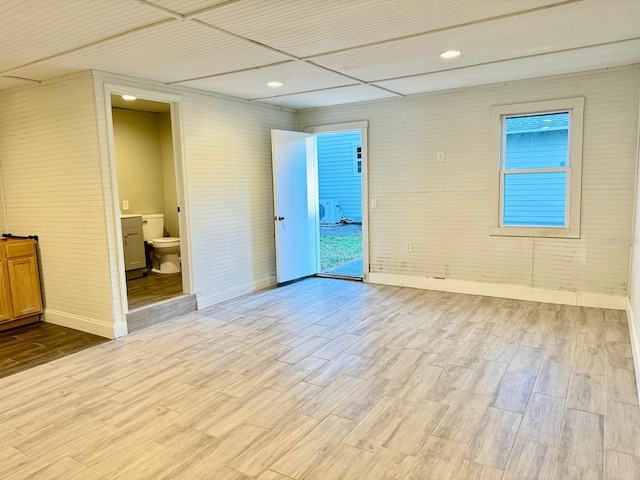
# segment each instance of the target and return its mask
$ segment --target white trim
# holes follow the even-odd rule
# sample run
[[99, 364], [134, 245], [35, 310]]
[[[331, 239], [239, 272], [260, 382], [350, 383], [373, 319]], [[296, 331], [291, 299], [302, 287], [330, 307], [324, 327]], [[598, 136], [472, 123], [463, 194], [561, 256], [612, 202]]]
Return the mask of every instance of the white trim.
[[[580, 238], [581, 200], [582, 154], [584, 111], [585, 97], [569, 98], [495, 106], [491, 107], [491, 169], [493, 173], [492, 184], [492, 209], [489, 235], [567, 238]], [[506, 136], [504, 130], [504, 118], [508, 116], [522, 116], [556, 112], [569, 111], [570, 119], [568, 145], [569, 156], [568, 167], [561, 169], [550, 169], [504, 170], [504, 140]], [[565, 223], [565, 228], [547, 227], [503, 226], [504, 182], [504, 174], [556, 171], [567, 171]]]
[[267, 288], [277, 286], [276, 277], [272, 276], [264, 279], [239, 285], [213, 294], [203, 296], [198, 294], [196, 299], [198, 311], [213, 305]]
[[186, 172], [187, 162], [183, 116], [182, 111], [182, 103], [181, 99], [170, 103], [172, 135], [174, 156], [174, 164], [176, 180], [176, 199], [179, 205], [180, 211], [178, 215], [180, 240], [180, 258], [183, 274], [182, 273], [183, 294], [190, 295], [195, 292], [193, 280], [193, 266], [191, 244], [191, 231], [188, 213], [189, 209], [189, 190]]
[[[352, 174], [354, 178], [362, 179], [362, 146], [352, 145]], [[358, 163], [360, 163], [360, 171], [358, 171]], [[358, 154], [361, 156], [358, 158]], [[358, 153], [358, 148], [360, 150]]]
[[631, 347], [635, 373], [638, 398], [640, 401], [640, 345], [635, 324], [635, 318], [630, 300], [627, 298], [626, 313], [627, 319], [631, 342]]
[[524, 236], [535, 237], [558, 238], [580, 238], [581, 234], [580, 229], [574, 230], [569, 228], [555, 227], [537, 227], [515, 226], [509, 226], [505, 227], [493, 227], [489, 228], [489, 235], [496, 236]]
[[514, 285], [507, 285], [427, 277], [412, 276], [372, 272], [369, 276], [371, 283], [390, 285], [468, 294], [558, 304], [573, 305], [621, 310], [625, 310], [627, 297], [587, 292], [565, 291], [546, 289]]
[[[638, 113], [638, 128], [636, 144], [636, 156], [634, 170], [634, 196], [631, 219], [631, 232], [632, 238], [629, 257], [628, 280], [628, 294], [630, 299], [635, 285], [633, 281], [634, 267], [634, 260], [636, 252], [636, 242], [634, 238], [636, 234], [636, 221], [639, 183], [638, 181], [640, 157], [640, 107]], [[640, 88], [639, 90], [639, 98], [640, 96]]]
[[362, 228], [362, 250], [363, 268], [362, 277], [364, 284], [369, 282], [369, 213], [368, 176], [368, 120], [357, 121], [306, 127], [304, 131], [308, 133], [317, 133], [340, 132], [358, 130], [361, 132], [361, 158], [362, 162], [361, 173], [361, 206]]
[[67, 327], [104, 337], [113, 339], [122, 336], [127, 335], [128, 331], [126, 322], [115, 323], [117, 324], [99, 322], [94, 319], [89, 318], [49, 309], [46, 309], [43, 316], [45, 322]]
[[[638, 393], [638, 397], [640, 401], [640, 328], [636, 328], [634, 311], [631, 302], [631, 297], [635, 289], [640, 289], [640, 285], [635, 285], [634, 278], [634, 259], [636, 259], [637, 247], [635, 239], [631, 244], [629, 260], [629, 272], [628, 276], [629, 294], [629, 298], [627, 298], [626, 314], [631, 342], [631, 347], [635, 373], [636, 377], [636, 385]], [[634, 177], [634, 193], [633, 212], [631, 218], [631, 230], [632, 236], [636, 236], [636, 222], [638, 195], [638, 180], [640, 156], [640, 109], [638, 115], [638, 128], [636, 146], [636, 157]]]
[[130, 94], [142, 99], [160, 102], [169, 103], [171, 119], [175, 169], [177, 202], [180, 207], [179, 219], [183, 293], [188, 295], [193, 293], [193, 270], [191, 250], [191, 236], [190, 224], [188, 220], [188, 188], [186, 176], [186, 155], [184, 143], [184, 133], [181, 102], [182, 96], [118, 84], [104, 82], [106, 121], [110, 167], [112, 196], [113, 200], [111, 207], [115, 225], [116, 238], [115, 246], [118, 265], [120, 307], [123, 319], [128, 312], [126, 277], [124, 269], [124, 254], [122, 244], [122, 234], [120, 220], [120, 210], [112, 114], [111, 95]]
[[369, 282], [370, 270], [369, 243], [369, 205], [368, 182], [368, 127], [361, 128], [361, 139], [362, 181], [361, 185], [362, 193], [362, 243], [363, 273], [363, 282]]
[[527, 169], [504, 169], [499, 172], [503, 175], [524, 174], [539, 173], [560, 173], [564, 172], [566, 173], [570, 171], [570, 167], [555, 167], [551, 168]]

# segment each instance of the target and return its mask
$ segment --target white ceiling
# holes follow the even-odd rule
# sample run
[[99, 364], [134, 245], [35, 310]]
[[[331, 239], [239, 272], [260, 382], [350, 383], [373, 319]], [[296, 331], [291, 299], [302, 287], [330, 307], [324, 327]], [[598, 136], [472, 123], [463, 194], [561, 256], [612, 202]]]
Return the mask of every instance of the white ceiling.
[[[0, 0], [0, 89], [38, 82], [88, 69], [95, 69], [230, 95], [254, 101], [298, 109], [402, 96], [423, 92], [640, 63], [640, 0], [159, 0]], [[438, 55], [449, 48], [463, 51], [459, 58], [445, 61]], [[265, 84], [274, 79], [285, 85], [275, 90]]]

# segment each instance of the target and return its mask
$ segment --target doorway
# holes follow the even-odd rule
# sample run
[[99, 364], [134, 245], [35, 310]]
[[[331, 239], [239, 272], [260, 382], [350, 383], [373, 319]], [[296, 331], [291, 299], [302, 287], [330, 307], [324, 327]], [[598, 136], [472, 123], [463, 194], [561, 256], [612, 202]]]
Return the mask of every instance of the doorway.
[[[106, 87], [114, 198], [114, 202], [119, 238], [121, 293], [123, 312], [131, 323], [133, 314], [172, 299], [188, 295], [191, 287], [188, 242], [183, 215], [182, 161], [181, 136], [179, 126], [179, 98], [149, 91], [149, 98], [144, 98], [147, 92], [121, 87]], [[129, 93], [135, 98], [125, 99]]]
[[[329, 216], [333, 215], [331, 225], [359, 224], [359, 243], [361, 253], [360, 260], [356, 257], [351, 258], [353, 269], [345, 278], [357, 278], [368, 282], [368, 210], [361, 205], [367, 205], [367, 121], [307, 128], [307, 133], [272, 130], [272, 149], [274, 188], [274, 211], [276, 254], [276, 276], [279, 284], [311, 275], [327, 275], [322, 273], [320, 249], [320, 216], [322, 212], [323, 223], [328, 224]], [[340, 204], [333, 199], [322, 198], [319, 193], [318, 140], [321, 134], [339, 134], [353, 131], [359, 133], [360, 145], [353, 144], [353, 138], [349, 138], [351, 154], [350, 172], [353, 177], [354, 164], [359, 176], [360, 219], [357, 213], [351, 219], [346, 215]], [[327, 276], [343, 277], [338, 272]], [[334, 201], [321, 206], [321, 201]]]
[[362, 243], [362, 135], [360, 130], [322, 133], [316, 134], [316, 145], [318, 169], [320, 261], [320, 275], [359, 279], [363, 278]]

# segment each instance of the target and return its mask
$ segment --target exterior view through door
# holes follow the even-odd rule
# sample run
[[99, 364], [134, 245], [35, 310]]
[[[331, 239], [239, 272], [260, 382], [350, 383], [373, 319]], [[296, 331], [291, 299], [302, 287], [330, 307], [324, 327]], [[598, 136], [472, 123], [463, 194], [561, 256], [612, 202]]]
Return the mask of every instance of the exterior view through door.
[[330, 276], [363, 278], [362, 244], [362, 186], [363, 156], [360, 130], [317, 134], [272, 130], [272, 149], [277, 283], [281, 283], [323, 272]]
[[320, 272], [332, 276], [362, 278], [363, 274], [362, 241], [362, 136], [360, 130], [322, 133], [317, 134], [317, 152], [319, 196]]

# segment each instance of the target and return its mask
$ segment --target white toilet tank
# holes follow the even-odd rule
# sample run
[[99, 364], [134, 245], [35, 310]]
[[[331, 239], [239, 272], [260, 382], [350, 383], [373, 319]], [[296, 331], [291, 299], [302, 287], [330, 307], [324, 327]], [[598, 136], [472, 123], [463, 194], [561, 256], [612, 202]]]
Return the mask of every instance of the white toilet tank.
[[143, 225], [143, 236], [145, 241], [149, 241], [153, 239], [162, 238], [164, 234], [164, 214], [149, 214], [147, 215], [142, 215]]

